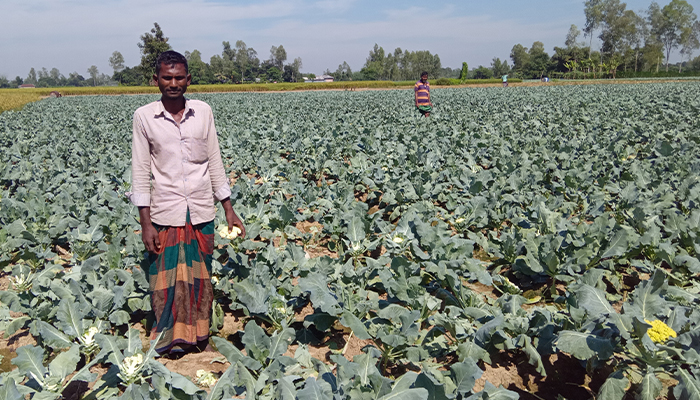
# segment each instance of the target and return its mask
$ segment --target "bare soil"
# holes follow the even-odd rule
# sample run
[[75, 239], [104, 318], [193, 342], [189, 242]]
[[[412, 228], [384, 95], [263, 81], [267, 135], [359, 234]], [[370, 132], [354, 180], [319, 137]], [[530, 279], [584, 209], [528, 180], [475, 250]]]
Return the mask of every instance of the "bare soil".
[[477, 381], [473, 390], [478, 391], [483, 389], [486, 381], [496, 386], [502, 386], [509, 390], [517, 392], [522, 400], [557, 400], [560, 396], [571, 399], [593, 399], [611, 371], [605, 370], [595, 370], [591, 376], [587, 374], [585, 367], [580, 361], [565, 354], [552, 354], [547, 358], [543, 357], [543, 362], [547, 377], [541, 376], [533, 366], [529, 364], [525, 355], [521, 354], [516, 355], [500, 353], [497, 358], [492, 358], [493, 364], [483, 364], [484, 373]]

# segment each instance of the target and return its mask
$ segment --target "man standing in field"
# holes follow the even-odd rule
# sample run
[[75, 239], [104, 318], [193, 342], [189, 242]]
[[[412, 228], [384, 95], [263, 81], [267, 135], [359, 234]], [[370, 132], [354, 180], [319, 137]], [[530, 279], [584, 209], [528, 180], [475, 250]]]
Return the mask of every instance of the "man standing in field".
[[430, 87], [428, 81], [428, 73], [424, 71], [421, 74], [420, 80], [416, 83], [414, 88], [415, 104], [417, 108], [425, 117], [429, 116], [432, 109], [432, 104], [430, 96]]
[[506, 74], [502, 76], [502, 79], [503, 87], [507, 87], [508, 85], [508, 80], [507, 82], [508, 75]]
[[135, 110], [133, 122], [132, 157], [132, 192], [126, 195], [139, 209], [142, 239], [148, 253], [151, 300], [156, 322], [152, 330], [152, 340], [162, 333], [161, 339], [154, 345], [159, 353], [174, 353], [206, 349], [208, 342], [213, 292], [211, 281], [211, 265], [214, 243], [214, 219], [216, 211], [215, 201], [219, 201], [224, 209], [229, 231], [239, 228], [241, 237], [245, 235], [245, 228], [231, 206], [229, 182], [223, 165], [211, 107], [202, 101], [186, 99], [184, 94], [191, 82], [187, 61], [180, 53], [167, 51], [159, 55], [156, 64], [156, 73], [153, 77], [162, 93], [161, 99]]

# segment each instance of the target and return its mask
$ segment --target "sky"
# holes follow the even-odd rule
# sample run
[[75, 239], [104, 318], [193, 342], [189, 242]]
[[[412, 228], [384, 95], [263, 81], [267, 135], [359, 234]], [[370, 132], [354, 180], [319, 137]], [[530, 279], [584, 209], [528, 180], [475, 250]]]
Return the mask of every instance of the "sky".
[[[460, 68], [464, 60], [473, 68], [480, 65], [489, 66], [494, 56], [508, 61], [511, 48], [518, 43], [529, 48], [534, 41], [541, 41], [551, 56], [554, 46], [563, 46], [569, 27], [574, 23], [581, 31], [585, 23], [584, 0], [499, 0], [483, 1], [461, 0], [405, 1], [389, 0], [265, 0], [258, 1], [214, 0], [0, 0], [3, 16], [0, 25], [0, 74], [12, 80], [15, 76], [26, 77], [30, 69], [57, 68], [66, 76], [72, 71], [88, 77], [87, 69], [95, 64], [102, 73], [112, 74], [108, 59], [115, 50], [123, 54], [126, 67], [140, 64], [139, 39], [157, 21], [174, 50], [181, 52], [199, 50], [207, 63], [214, 54], [221, 54], [223, 41], [235, 42], [241, 40], [256, 50], [261, 60], [268, 59], [271, 46], [284, 45], [290, 62], [294, 57], [302, 57], [302, 72], [319, 74], [328, 69], [334, 71], [346, 60], [354, 71], [361, 69], [375, 42], [391, 53], [397, 46], [405, 50], [427, 50], [440, 56], [443, 67]], [[652, 0], [627, 0], [627, 8], [635, 11], [646, 10]], [[689, 0], [697, 15], [700, 11], [700, 0]], [[679, 60], [677, 52], [670, 57], [671, 63]], [[657, 0], [662, 7], [668, 0]], [[593, 48], [600, 45], [594, 38]]]

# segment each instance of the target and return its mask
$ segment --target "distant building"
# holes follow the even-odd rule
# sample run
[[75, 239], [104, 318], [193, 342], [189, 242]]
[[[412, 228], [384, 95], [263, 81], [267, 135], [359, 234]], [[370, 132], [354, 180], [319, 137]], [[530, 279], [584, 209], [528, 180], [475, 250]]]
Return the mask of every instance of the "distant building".
[[334, 80], [334, 78], [332, 76], [323, 74], [325, 75], [317, 76], [311, 81], [314, 82], [333, 82]]
[[23, 84], [18, 86], [20, 87], [18, 88], [35, 88], [35, 85], [33, 84]]

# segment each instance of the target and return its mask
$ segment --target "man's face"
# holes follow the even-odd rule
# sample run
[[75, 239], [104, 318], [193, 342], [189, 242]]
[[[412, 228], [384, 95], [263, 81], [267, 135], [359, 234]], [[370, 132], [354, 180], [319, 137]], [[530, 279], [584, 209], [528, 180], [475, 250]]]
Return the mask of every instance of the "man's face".
[[423, 83], [427, 82], [428, 78], [428, 75], [423, 75], [421, 76], [421, 80]]
[[175, 100], [183, 96], [191, 82], [191, 75], [186, 72], [184, 64], [174, 64], [170, 65], [162, 64], [158, 75], [154, 75], [154, 78], [157, 82], [163, 97]]

